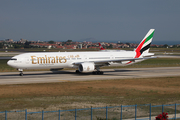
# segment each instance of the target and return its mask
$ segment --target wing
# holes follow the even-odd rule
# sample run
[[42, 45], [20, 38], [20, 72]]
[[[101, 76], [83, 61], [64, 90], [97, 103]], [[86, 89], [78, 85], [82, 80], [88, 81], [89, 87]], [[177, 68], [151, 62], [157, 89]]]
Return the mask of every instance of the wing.
[[95, 64], [95, 66], [105, 66], [110, 65], [111, 62], [116, 63], [120, 63], [125, 61], [129, 62], [127, 61], [134, 62], [137, 60], [144, 60], [149, 59], [156, 58], [158, 57], [144, 57], [142, 58], [135, 58], [121, 59], [117, 59], [103, 60], [90, 61], [78, 62], [74, 62], [73, 64], [78, 66], [79, 65], [82, 63], [86, 62], [90, 62]]

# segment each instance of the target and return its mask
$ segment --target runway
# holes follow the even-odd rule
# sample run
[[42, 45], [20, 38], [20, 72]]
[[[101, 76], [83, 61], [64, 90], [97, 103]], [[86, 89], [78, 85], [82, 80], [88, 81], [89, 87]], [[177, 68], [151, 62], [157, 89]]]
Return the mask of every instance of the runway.
[[78, 74], [71, 70], [61, 71], [51, 72], [53, 71], [40, 71], [24, 72], [24, 76], [19, 76], [19, 72], [4, 72], [0, 73], [0, 85], [9, 84], [22, 84], [37, 83], [41, 83], [60, 82], [81, 81], [98, 80], [106, 80], [119, 79], [136, 78], [140, 78], [159, 77], [165, 77], [180, 76], [180, 67], [162, 67], [158, 68], [132, 68], [112, 69], [102, 69], [103, 72], [104, 70], [104, 75], [93, 75], [89, 73], [83, 74]]

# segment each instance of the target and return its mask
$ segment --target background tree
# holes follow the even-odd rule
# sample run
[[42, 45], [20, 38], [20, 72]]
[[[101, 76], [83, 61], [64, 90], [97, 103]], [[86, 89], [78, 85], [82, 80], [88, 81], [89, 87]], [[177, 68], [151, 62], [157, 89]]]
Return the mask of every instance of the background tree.
[[3, 43], [0, 43], [0, 48], [3, 48], [4, 44], [3, 46]]
[[108, 49], [112, 49], [113, 47], [113, 45], [111, 43], [110, 45], [105, 47]]
[[50, 44], [52, 44], [56, 43], [52, 40], [47, 42]]
[[67, 40], [66, 43], [67, 45], [71, 45], [72, 44], [72, 40]]
[[19, 44], [15, 44], [13, 45], [15, 49], [17, 49], [23, 47], [23, 46]]
[[32, 42], [28, 42], [26, 41], [24, 45], [24, 48], [31, 48], [30, 43]]
[[72, 42], [72, 40], [67, 40], [67, 42]]
[[165, 45], [164, 43], [163, 48], [168, 48], [169, 47], [166, 43]]

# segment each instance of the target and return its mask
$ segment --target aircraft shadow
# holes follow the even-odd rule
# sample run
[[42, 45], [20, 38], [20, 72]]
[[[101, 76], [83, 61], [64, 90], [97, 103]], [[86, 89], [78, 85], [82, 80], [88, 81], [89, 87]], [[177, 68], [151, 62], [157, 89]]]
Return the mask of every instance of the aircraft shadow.
[[[77, 73], [74, 71], [70, 72], [72, 71], [55, 71], [49, 72], [51, 71], [42, 73], [36, 73], [36, 71], [33, 72], [35, 73], [28, 73], [24, 72], [24, 76], [38, 76], [36, 75], [40, 76], [38, 75], [43, 76], [44, 75], [59, 74], [68, 74], [66, 75], [70, 74], [75, 76], [79, 76], [82, 75], [80, 76], [94, 75], [91, 73]], [[109, 76], [107, 75], [120, 76], [131, 76], [129, 75], [118, 74], [114, 74], [112, 73], [118, 72], [123, 73], [124, 72], [128, 72], [141, 71], [139, 70], [116, 70], [112, 71], [104, 71], [103, 77], [105, 75]], [[5, 76], [3, 77], [8, 76], [19, 76], [19, 72], [16, 73], [18, 74], [12, 74], [8, 73], [10, 74], [0, 75], [1, 76]]]
[[138, 71], [142, 71], [140, 70], [115, 70], [112, 72], [131, 72]]
[[[92, 75], [92, 73], [78, 73], [67, 71], [54, 71], [56, 72], [52, 71], [54, 72], [49, 72], [39, 73], [33, 72], [35, 73], [28, 73], [24, 72], [23, 74], [25, 74], [22, 76], [38, 76], [36, 75], [40, 76], [38, 75], [42, 76], [47, 75], [60, 74], [65, 74], [69, 75], [67, 74], [76, 75]], [[10, 74], [0, 75], [1, 76], [3, 77], [4, 75], [4, 77], [7, 76], [19, 76], [19, 72], [16, 73], [18, 74], [12, 74], [8, 73]]]

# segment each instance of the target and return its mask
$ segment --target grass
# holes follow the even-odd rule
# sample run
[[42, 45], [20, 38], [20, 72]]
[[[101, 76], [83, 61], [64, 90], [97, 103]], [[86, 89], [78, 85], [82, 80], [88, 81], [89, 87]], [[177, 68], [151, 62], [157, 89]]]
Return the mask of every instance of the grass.
[[7, 61], [9, 60], [3, 60], [5, 59], [1, 60], [0, 61], [0, 72], [9, 72], [16, 71], [16, 69], [11, 67], [7, 65]]
[[157, 104], [163, 104], [180, 103], [180, 77], [169, 77], [167, 78], [155, 78], [127, 79], [100, 81], [73, 82], [53, 83], [34, 84], [20, 85], [0, 85], [0, 107], [1, 105], [0, 111], [6, 110], [21, 109], [41, 109], [48, 110], [69, 109], [80, 108], [95, 107], [114, 106], [123, 104], [124, 105], [145, 104], [152, 103], [152, 105]]

